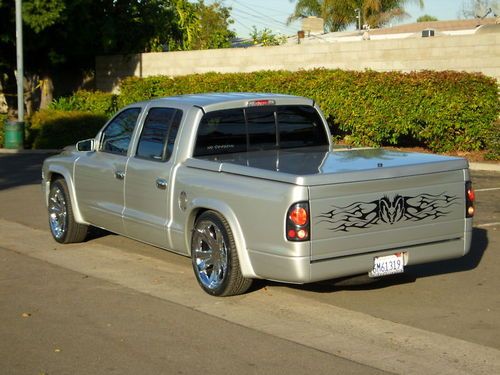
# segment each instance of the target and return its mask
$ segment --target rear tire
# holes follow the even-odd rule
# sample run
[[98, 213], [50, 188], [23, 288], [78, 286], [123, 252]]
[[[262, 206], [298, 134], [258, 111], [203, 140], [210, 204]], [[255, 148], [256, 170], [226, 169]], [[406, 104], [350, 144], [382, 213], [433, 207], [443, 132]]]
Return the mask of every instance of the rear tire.
[[242, 275], [235, 243], [233, 235], [229, 225], [224, 217], [215, 211], [207, 211], [202, 213], [195, 223], [192, 235], [191, 248], [191, 253], [193, 269], [198, 282], [203, 290], [210, 295], [219, 296], [231, 296], [245, 293], [250, 287], [252, 283], [252, 279], [246, 278]]
[[68, 188], [64, 179], [58, 179], [51, 183], [48, 200], [48, 213], [49, 227], [52, 235], [55, 240], [60, 243], [74, 243], [84, 241], [87, 235], [88, 229], [88, 225], [77, 223], [74, 218], [73, 210]]

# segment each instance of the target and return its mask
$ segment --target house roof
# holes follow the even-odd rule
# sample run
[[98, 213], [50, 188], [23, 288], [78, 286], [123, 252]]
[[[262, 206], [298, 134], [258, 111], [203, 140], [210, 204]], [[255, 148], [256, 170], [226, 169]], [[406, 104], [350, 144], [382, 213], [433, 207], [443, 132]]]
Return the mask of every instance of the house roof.
[[448, 31], [471, 30], [483, 25], [490, 25], [498, 23], [496, 18], [485, 18], [483, 19], [467, 19], [459, 20], [441, 21], [419, 22], [378, 29], [371, 29], [369, 34], [373, 35], [396, 34], [403, 33], [417, 33], [427, 29], [433, 29], [437, 31]]

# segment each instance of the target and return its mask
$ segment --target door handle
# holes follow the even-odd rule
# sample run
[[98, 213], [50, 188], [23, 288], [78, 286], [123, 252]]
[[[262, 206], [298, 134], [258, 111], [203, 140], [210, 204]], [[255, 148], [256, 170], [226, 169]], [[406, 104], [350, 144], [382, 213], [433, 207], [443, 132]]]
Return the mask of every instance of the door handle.
[[125, 172], [123, 171], [115, 171], [115, 178], [119, 180], [123, 180], [125, 177]]
[[157, 178], [156, 181], [156, 187], [159, 189], [164, 190], [166, 189], [168, 184], [167, 180], [166, 180], [162, 178]]

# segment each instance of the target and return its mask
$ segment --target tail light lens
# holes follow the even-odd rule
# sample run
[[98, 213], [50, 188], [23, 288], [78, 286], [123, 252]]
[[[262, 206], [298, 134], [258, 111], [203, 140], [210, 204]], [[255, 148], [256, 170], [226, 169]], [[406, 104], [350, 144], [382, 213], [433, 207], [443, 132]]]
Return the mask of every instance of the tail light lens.
[[465, 193], [466, 203], [465, 207], [466, 211], [465, 214], [466, 218], [471, 218], [473, 217], [475, 212], [474, 203], [475, 199], [475, 195], [474, 191], [472, 187], [472, 183], [468, 180], [465, 185]]
[[287, 213], [286, 222], [286, 236], [287, 240], [296, 242], [307, 241], [310, 239], [310, 219], [309, 206], [308, 202], [300, 202], [296, 203], [290, 207]]

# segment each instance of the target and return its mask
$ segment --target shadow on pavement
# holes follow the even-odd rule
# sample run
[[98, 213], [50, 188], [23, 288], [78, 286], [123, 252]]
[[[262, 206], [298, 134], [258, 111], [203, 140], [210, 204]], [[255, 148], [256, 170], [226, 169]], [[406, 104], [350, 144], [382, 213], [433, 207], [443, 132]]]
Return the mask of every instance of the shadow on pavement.
[[38, 184], [41, 183], [41, 169], [44, 160], [52, 154], [2, 154], [0, 157], [0, 190], [26, 185]]
[[[441, 261], [412, 266], [408, 266], [405, 270], [405, 273], [376, 279], [372, 279], [365, 275], [332, 280], [310, 284], [289, 286], [292, 288], [321, 293], [329, 293], [342, 290], [358, 290], [362, 291], [369, 290], [386, 288], [391, 286], [415, 282], [419, 278], [421, 278], [443, 274], [447, 274], [466, 271], [474, 269], [479, 265], [488, 245], [487, 229], [474, 228], [473, 233], [471, 250], [468, 254], [460, 258]], [[265, 285], [279, 285], [276, 283], [271, 283], [269, 282]], [[259, 287], [265, 287], [264, 284]]]

